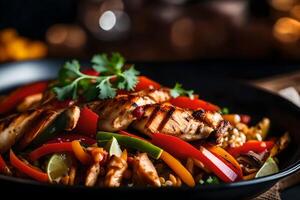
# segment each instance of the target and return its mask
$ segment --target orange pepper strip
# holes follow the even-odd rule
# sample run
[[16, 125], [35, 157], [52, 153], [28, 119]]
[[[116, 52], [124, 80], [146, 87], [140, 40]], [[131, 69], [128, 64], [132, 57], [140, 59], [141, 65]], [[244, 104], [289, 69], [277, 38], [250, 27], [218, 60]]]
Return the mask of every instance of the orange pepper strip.
[[222, 148], [217, 146], [213, 146], [209, 145], [208, 147], [207, 145], [207, 149], [213, 153], [217, 155], [218, 155], [226, 160], [232, 164], [239, 172], [242, 177], [242, 170], [239, 164], [235, 158], [225, 150]]
[[84, 150], [80, 144], [81, 143], [77, 140], [73, 140], [75, 141], [72, 141], [72, 147], [74, 154], [79, 161], [84, 164], [88, 164], [90, 163], [92, 158], [91, 157], [85, 150], [84, 152]]
[[195, 186], [195, 182], [193, 177], [187, 169], [175, 158], [171, 155], [165, 151], [163, 151], [160, 157], [175, 173], [179, 176], [184, 183], [191, 187], [193, 187]]
[[128, 150], [124, 149], [121, 155], [121, 159], [127, 161], [128, 155], [127, 151]]
[[255, 172], [248, 175], [244, 176], [243, 175], [243, 180], [249, 180], [254, 179], [257, 172]]
[[32, 178], [38, 181], [43, 182], [48, 182], [49, 180], [48, 175], [45, 173], [30, 166], [25, 163], [16, 156], [12, 150], [10, 150], [10, 161], [11, 165], [18, 169], [20, 171]]

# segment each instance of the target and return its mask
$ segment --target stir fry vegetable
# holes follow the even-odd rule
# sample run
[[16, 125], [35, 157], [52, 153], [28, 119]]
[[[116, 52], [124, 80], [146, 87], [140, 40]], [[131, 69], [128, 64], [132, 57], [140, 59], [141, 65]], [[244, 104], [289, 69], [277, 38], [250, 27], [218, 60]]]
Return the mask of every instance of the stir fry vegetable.
[[17, 169], [21, 172], [38, 181], [43, 182], [48, 182], [49, 180], [48, 175], [45, 173], [27, 164], [21, 160], [16, 156], [12, 150], [10, 150], [10, 163]]
[[84, 185], [88, 187], [118, 187], [149, 186], [153, 187], [182, 186], [192, 187], [205, 184], [219, 184], [230, 183], [242, 180], [249, 180], [279, 172], [279, 168], [276, 162], [278, 155], [285, 150], [291, 140], [288, 133], [278, 138], [268, 136], [272, 121], [265, 117], [257, 124], [253, 124], [250, 115], [230, 112], [235, 110], [199, 99], [200, 95], [178, 83], [172, 88], [166, 87], [144, 75], [140, 75], [133, 65], [127, 65], [124, 58], [119, 53], [113, 53], [111, 57], [104, 54], [93, 56], [91, 68], [82, 67], [78, 61], [67, 62], [60, 70], [57, 80], [34, 83], [20, 88], [1, 98], [0, 105], [0, 137], [0, 174], [31, 179], [41, 182], [70, 185]]
[[197, 110], [198, 109], [203, 109], [207, 111], [219, 111], [220, 109], [219, 107], [203, 100], [197, 99], [198, 98], [192, 99], [188, 97], [183, 96], [179, 96], [179, 97], [174, 98], [170, 100], [170, 102], [172, 105], [180, 107], [180, 108], [191, 109]]
[[156, 159], [157, 159], [160, 157], [163, 150], [146, 141], [136, 138], [128, 136], [116, 134], [115, 133], [103, 132], [98, 132], [97, 135], [98, 143], [99, 141], [101, 145], [101, 141], [108, 141], [112, 139], [113, 137], [117, 139], [119, 144], [142, 151], [147, 153], [152, 157]]
[[31, 95], [41, 93], [45, 91], [48, 86], [48, 82], [37, 82], [39, 83], [35, 83], [24, 86], [16, 90], [10, 94], [1, 101], [0, 102], [0, 114], [3, 114], [12, 110], [26, 97]]

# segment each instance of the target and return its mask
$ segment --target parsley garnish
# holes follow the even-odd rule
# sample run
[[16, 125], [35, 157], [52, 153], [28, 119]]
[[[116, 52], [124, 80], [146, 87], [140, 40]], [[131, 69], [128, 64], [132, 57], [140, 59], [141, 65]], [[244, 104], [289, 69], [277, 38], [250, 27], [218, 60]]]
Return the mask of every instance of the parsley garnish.
[[170, 93], [173, 98], [175, 98], [179, 96], [187, 96], [192, 99], [194, 98], [194, 91], [192, 90], [184, 90], [186, 89], [182, 88], [182, 84], [176, 83], [174, 87], [172, 87], [174, 88], [170, 90]]
[[130, 67], [126, 69], [124, 68], [125, 60], [121, 55], [117, 53], [113, 53], [110, 58], [105, 54], [97, 55], [92, 58], [92, 66], [94, 70], [102, 74], [99, 76], [94, 76], [83, 74], [80, 70], [80, 65], [77, 60], [73, 60], [70, 62], [66, 62], [59, 72], [58, 84], [53, 89], [57, 96], [58, 100], [73, 99], [77, 99], [79, 95], [83, 94], [88, 101], [92, 100], [96, 98], [103, 99], [111, 98], [115, 97], [118, 89], [123, 89], [129, 91], [133, 90], [137, 83], [137, 75], [140, 73], [134, 69], [134, 66], [130, 66]]
[[220, 183], [219, 179], [215, 176], [209, 176], [205, 181], [202, 179], [199, 180], [199, 184], [203, 185], [204, 184], [219, 184]]

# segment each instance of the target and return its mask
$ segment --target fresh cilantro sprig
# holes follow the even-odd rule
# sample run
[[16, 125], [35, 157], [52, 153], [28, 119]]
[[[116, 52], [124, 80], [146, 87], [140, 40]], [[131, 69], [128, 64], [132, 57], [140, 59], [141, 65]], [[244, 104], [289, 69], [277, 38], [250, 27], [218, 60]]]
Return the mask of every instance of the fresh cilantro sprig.
[[175, 98], [179, 96], [187, 96], [192, 99], [194, 98], [194, 91], [192, 90], [185, 90], [182, 86], [182, 84], [176, 83], [174, 87], [172, 87], [174, 88], [170, 90], [170, 93], [173, 98]]
[[140, 73], [135, 70], [134, 66], [130, 66], [129, 68], [125, 68], [125, 59], [121, 55], [117, 53], [113, 53], [110, 59], [106, 54], [96, 55], [92, 58], [92, 66], [94, 70], [102, 74], [99, 76], [93, 76], [84, 74], [80, 70], [80, 64], [77, 60], [73, 60], [70, 62], [66, 62], [59, 72], [58, 84], [53, 89], [57, 96], [59, 100], [73, 99], [77, 99], [82, 93], [87, 100], [92, 100], [96, 98], [103, 99], [111, 98], [115, 97], [118, 89], [123, 89], [128, 91], [133, 90], [136, 85], [138, 80], [136, 76]]

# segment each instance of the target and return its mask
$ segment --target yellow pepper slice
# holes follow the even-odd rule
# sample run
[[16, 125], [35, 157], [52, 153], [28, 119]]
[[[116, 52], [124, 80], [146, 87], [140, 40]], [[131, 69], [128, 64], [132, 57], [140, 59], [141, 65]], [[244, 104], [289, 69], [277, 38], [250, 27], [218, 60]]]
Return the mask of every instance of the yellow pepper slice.
[[171, 155], [165, 151], [163, 151], [160, 157], [175, 173], [179, 176], [184, 183], [191, 187], [193, 187], [195, 186], [195, 182], [193, 177], [187, 169], [175, 158]]
[[91, 161], [91, 156], [85, 151], [84, 150], [80, 144], [81, 143], [77, 140], [73, 140], [75, 141], [72, 141], [72, 148], [74, 153], [76, 157], [81, 163], [85, 164], [89, 164]]

